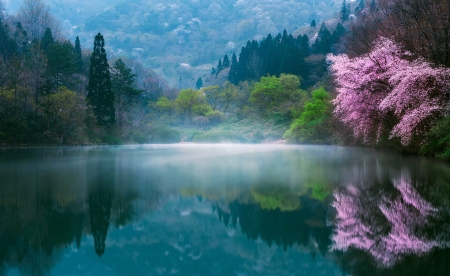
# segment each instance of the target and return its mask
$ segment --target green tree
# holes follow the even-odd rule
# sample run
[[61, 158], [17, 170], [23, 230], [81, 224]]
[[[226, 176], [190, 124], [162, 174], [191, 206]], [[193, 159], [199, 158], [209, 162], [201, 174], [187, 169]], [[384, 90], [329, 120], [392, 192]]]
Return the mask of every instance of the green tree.
[[229, 110], [230, 106], [234, 105], [238, 97], [238, 90], [236, 86], [229, 82], [226, 82], [221, 90], [221, 93], [219, 94], [221, 103], [222, 111], [224, 113], [225, 113]]
[[44, 114], [43, 116], [44, 132], [45, 140], [50, 142], [66, 144], [68, 143], [79, 142], [82, 140], [85, 126], [85, 116], [87, 108], [85, 103], [85, 99], [74, 92], [69, 90], [65, 87], [60, 87], [57, 93], [47, 95], [42, 98], [41, 106]]
[[183, 89], [178, 96], [175, 101], [175, 106], [182, 120], [191, 122], [194, 115], [200, 115], [204, 116], [205, 115], [212, 110], [210, 106], [206, 103], [205, 97], [201, 91], [197, 91], [192, 89]]
[[203, 82], [201, 78], [202, 77], [199, 77], [196, 82], [196, 88], [199, 89], [202, 87], [203, 87]]
[[213, 86], [210, 86], [202, 88], [201, 92], [205, 95], [206, 99], [206, 100], [213, 110], [217, 110], [219, 107], [221, 103], [221, 97], [220, 92], [221, 94], [221, 88], [217, 85]]
[[119, 58], [114, 64], [111, 71], [111, 89], [114, 95], [114, 106], [116, 113], [116, 117], [118, 125], [121, 128], [124, 124], [126, 112], [131, 108], [136, 101], [137, 97], [144, 91], [136, 89], [135, 84], [136, 75], [132, 73], [132, 69], [128, 68], [124, 62]]
[[223, 67], [224, 69], [230, 67], [230, 63], [229, 58], [227, 54], [226, 53], [223, 59]]
[[280, 91], [282, 91], [282, 84], [280, 80], [275, 76], [268, 76], [266, 77], [261, 77], [260, 81], [255, 84], [253, 89], [250, 95], [250, 102], [258, 107], [259, 110], [262, 111], [269, 109], [273, 107], [277, 104], [280, 97]]
[[73, 51], [73, 47], [70, 41], [60, 42], [59, 41], [50, 45], [47, 49], [48, 66], [48, 70], [53, 81], [53, 86], [57, 89], [62, 85], [68, 86], [71, 84], [69, 79], [72, 74], [76, 72], [77, 68]]
[[31, 89], [34, 93], [35, 107], [35, 114], [37, 117], [38, 111], [38, 102], [40, 93], [40, 89], [42, 84], [44, 74], [47, 69], [47, 58], [40, 46], [40, 42], [36, 39], [34, 39], [31, 44], [27, 53], [26, 58], [26, 64], [30, 73], [28, 81], [29, 81], [29, 85]]
[[313, 46], [315, 54], [326, 54], [331, 52], [331, 49], [330, 49], [332, 41], [331, 40], [331, 34], [324, 23], [323, 22], [319, 31], [318, 36]]
[[46, 28], [43, 36], [41, 40], [41, 49], [47, 54], [49, 53], [47, 52], [51, 46], [55, 43], [52, 33], [51, 29], [50, 28]]
[[76, 67], [76, 71], [77, 73], [81, 73], [83, 70], [83, 62], [81, 46], [80, 41], [78, 35], [75, 40], [74, 52], [74, 56]]
[[343, 1], [340, 12], [340, 18], [342, 21], [343, 22], [347, 20], [348, 20], [350, 13], [350, 6], [349, 2], [347, 5], [346, 0], [343, 0]]
[[216, 75], [217, 75], [223, 70], [223, 66], [222, 61], [223, 60], [219, 59], [216, 71]]
[[233, 53], [231, 61], [230, 72], [229, 71], [228, 81], [233, 84], [236, 85], [238, 85], [239, 81], [238, 70], [239, 70], [238, 66], [239, 66], [235, 53]]
[[92, 106], [95, 115], [97, 119], [97, 124], [100, 126], [110, 126], [114, 125], [115, 121], [114, 94], [111, 90], [111, 81], [109, 67], [104, 46], [105, 45], [103, 36], [99, 33], [95, 36], [94, 49], [90, 59], [89, 78], [87, 89], [88, 93], [87, 96], [88, 104]]
[[329, 124], [332, 113], [332, 106], [330, 100], [330, 96], [323, 87], [312, 91], [312, 99], [305, 103], [302, 113], [292, 123], [288, 131], [284, 134], [283, 138], [287, 139], [289, 142], [314, 143], [324, 144], [329, 143], [331, 134], [331, 128]]

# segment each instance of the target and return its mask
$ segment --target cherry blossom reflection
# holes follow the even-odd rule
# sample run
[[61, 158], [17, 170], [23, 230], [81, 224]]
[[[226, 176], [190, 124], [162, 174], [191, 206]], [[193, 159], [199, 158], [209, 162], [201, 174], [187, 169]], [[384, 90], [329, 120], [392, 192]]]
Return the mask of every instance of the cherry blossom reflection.
[[332, 205], [336, 210], [335, 229], [332, 235], [332, 250], [340, 250], [345, 251], [351, 247], [363, 250], [371, 254], [377, 262], [379, 266], [390, 267], [405, 256], [409, 254], [421, 255], [429, 252], [435, 248], [450, 247], [449, 241], [443, 241], [433, 234], [430, 235], [426, 229], [430, 229], [431, 224], [435, 223], [441, 211], [423, 198], [411, 184], [410, 180], [404, 176], [393, 180], [394, 192], [388, 192], [377, 190], [363, 189], [353, 186], [349, 186], [342, 191], [334, 192], [335, 200]]

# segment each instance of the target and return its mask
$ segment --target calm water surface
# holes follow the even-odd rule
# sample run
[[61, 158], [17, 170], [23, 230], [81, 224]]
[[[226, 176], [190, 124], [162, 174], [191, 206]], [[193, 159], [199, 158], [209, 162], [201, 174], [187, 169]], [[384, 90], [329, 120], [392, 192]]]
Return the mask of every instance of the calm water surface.
[[252, 145], [147, 145], [138, 146], [11, 149], [0, 151], [0, 275], [450, 275], [450, 165], [421, 158], [406, 157], [367, 149], [321, 146]]

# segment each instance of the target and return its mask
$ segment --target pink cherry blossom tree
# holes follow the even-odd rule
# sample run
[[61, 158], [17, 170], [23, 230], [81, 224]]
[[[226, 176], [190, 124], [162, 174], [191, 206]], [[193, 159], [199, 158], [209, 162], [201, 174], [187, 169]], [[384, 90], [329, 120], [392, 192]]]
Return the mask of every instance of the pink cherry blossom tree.
[[326, 58], [330, 64], [330, 70], [334, 76], [338, 94], [333, 102], [336, 106], [334, 112], [342, 121], [353, 129], [354, 136], [362, 139], [366, 144], [378, 142], [382, 131], [389, 131], [390, 138], [399, 137], [404, 146], [410, 145], [414, 138], [421, 139], [426, 132], [433, 124], [436, 119], [446, 114], [448, 110], [447, 95], [450, 87], [449, 83], [450, 77], [449, 70], [433, 66], [423, 59], [411, 60], [412, 55], [388, 38], [381, 37], [377, 40], [368, 54], [350, 59], [346, 54], [335, 56], [331, 54]]

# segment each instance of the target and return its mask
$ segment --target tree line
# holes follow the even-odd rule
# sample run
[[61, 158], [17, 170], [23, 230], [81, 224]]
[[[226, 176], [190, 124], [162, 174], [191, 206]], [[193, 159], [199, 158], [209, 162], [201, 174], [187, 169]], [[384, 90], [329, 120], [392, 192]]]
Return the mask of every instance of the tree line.
[[142, 132], [151, 131], [147, 119], [147, 101], [158, 98], [162, 95], [172, 97], [178, 93], [172, 89], [150, 69], [146, 69], [136, 61], [118, 59], [114, 61], [112, 67], [108, 64], [103, 37], [99, 34], [95, 37], [93, 52], [81, 48], [78, 36], [73, 43], [62, 36], [58, 23], [51, 15], [47, 6], [41, 0], [27, 0], [16, 16], [0, 15], [0, 145], [117, 143], [138, 140], [145, 136]]

